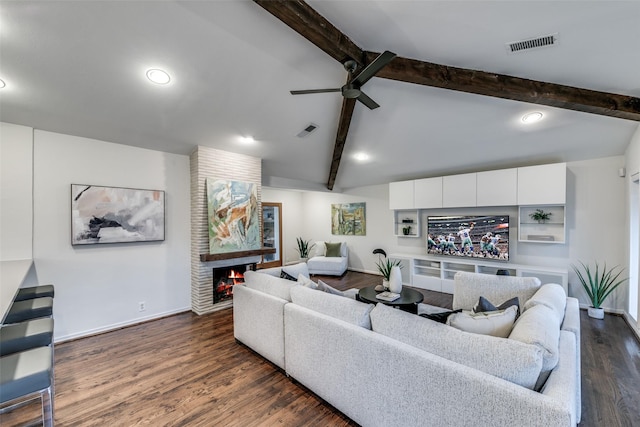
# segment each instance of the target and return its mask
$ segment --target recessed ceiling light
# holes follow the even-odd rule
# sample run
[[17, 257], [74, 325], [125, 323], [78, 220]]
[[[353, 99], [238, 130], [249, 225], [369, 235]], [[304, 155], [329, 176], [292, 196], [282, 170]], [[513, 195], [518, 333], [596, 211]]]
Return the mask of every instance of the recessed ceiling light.
[[539, 112], [532, 112], [526, 114], [522, 116], [522, 119], [521, 119], [523, 123], [528, 124], [534, 123], [541, 120], [543, 117], [543, 113]]
[[1, 79], [0, 80], [0, 89], [4, 88], [6, 86], [5, 82]]
[[162, 70], [158, 69], [149, 69], [146, 73], [147, 78], [152, 82], [161, 85], [167, 85], [170, 81], [170, 77], [168, 73]]
[[240, 136], [240, 141], [244, 143], [251, 143], [255, 142], [255, 139], [251, 136], [242, 136], [241, 138]]
[[355, 160], [363, 162], [369, 159], [369, 155], [365, 154], [367, 153], [360, 152], [355, 154], [353, 156]]

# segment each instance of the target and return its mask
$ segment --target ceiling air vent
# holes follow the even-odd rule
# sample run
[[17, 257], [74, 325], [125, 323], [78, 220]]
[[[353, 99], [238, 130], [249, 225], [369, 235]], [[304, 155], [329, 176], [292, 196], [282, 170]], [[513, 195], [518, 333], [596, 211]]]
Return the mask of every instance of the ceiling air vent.
[[301, 137], [300, 138], [304, 137], [308, 135], [314, 131], [318, 128], [318, 125], [311, 123], [309, 123], [301, 132], [297, 134], [297, 137]]
[[558, 34], [556, 33], [550, 35], [524, 40], [512, 42], [506, 44], [507, 51], [510, 53], [516, 53], [521, 51], [553, 46], [558, 43]]

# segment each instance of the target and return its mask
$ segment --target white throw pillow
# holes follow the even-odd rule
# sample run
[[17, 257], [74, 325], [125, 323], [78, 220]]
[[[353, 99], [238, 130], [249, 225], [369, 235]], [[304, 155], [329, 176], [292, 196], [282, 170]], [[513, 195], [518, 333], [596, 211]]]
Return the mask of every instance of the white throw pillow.
[[297, 280], [298, 283], [302, 286], [312, 289], [316, 290], [318, 289], [318, 285], [309, 278], [304, 276], [303, 274], [299, 274]]
[[481, 313], [476, 313], [465, 311], [459, 313], [455, 313], [449, 316], [447, 320], [447, 325], [451, 326], [464, 331], [473, 333], [505, 338], [508, 337], [511, 332], [518, 310], [517, 306], [512, 306], [502, 311], [496, 311]]
[[309, 273], [307, 264], [304, 262], [300, 262], [302, 263], [299, 263], [282, 267], [282, 271], [286, 272], [286, 273], [295, 278], [300, 274], [304, 275], [308, 278], [309, 277]]
[[311, 257], [320, 256], [325, 256], [326, 250], [326, 246], [324, 241], [317, 241], [312, 249], [312, 250], [310, 254], [310, 259]]
[[332, 294], [341, 296], [345, 296], [344, 292], [334, 288], [322, 281], [323, 280], [318, 280], [317, 289], [324, 292]]

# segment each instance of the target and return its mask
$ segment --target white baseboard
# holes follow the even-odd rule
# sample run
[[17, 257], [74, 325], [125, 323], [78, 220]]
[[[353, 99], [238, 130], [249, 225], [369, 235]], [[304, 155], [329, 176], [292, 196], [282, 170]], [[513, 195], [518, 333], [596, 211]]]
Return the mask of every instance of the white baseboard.
[[122, 322], [83, 331], [54, 338], [56, 344], [103, 333], [123, 328], [129, 326], [150, 321], [192, 310], [190, 306], [182, 308], [165, 312], [137, 318]]

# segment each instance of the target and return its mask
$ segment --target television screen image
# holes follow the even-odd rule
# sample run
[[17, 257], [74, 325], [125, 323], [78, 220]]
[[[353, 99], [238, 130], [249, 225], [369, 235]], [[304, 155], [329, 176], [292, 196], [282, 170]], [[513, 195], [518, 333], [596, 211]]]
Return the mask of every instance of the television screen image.
[[428, 216], [427, 235], [427, 254], [490, 259], [509, 261], [509, 215], [493, 215], [491, 216]]

